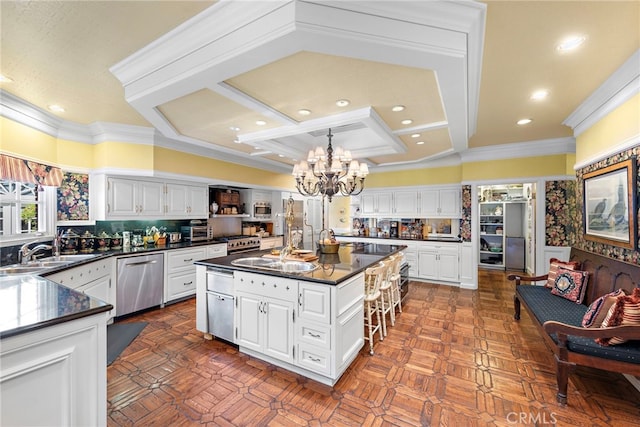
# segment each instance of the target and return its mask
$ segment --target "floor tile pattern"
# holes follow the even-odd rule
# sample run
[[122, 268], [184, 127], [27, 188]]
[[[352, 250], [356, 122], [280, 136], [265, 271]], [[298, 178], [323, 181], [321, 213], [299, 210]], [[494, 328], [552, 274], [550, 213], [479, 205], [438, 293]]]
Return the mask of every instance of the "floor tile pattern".
[[437, 426], [640, 426], [640, 393], [620, 375], [581, 367], [571, 376], [567, 406], [557, 405], [553, 357], [525, 312], [519, 322], [513, 320], [513, 285], [506, 280], [504, 271], [481, 270], [479, 290], [473, 291], [447, 286], [413, 282], [395, 326], [389, 328], [389, 335], [381, 342], [375, 341], [375, 356], [368, 355], [368, 344], [337, 384], [331, 388], [243, 354], [227, 343], [205, 340], [195, 328], [195, 299], [189, 300], [131, 317], [122, 321], [147, 321], [149, 325], [108, 369], [108, 426], [115, 426]]

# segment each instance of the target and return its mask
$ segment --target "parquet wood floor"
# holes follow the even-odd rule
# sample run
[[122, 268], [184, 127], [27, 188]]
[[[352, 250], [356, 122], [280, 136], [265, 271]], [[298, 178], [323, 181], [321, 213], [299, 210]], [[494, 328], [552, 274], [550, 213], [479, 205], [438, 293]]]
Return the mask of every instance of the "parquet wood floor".
[[150, 322], [147, 327], [108, 369], [108, 426], [187, 426], [196, 425], [219, 426], [518, 426], [541, 425], [576, 426], [640, 426], [640, 393], [620, 375], [593, 369], [579, 368], [570, 378], [568, 406], [557, 405], [553, 357], [524, 311], [520, 322], [513, 321], [512, 287], [504, 272], [481, 270], [479, 290], [474, 291], [413, 281], [402, 312], [384, 341], [375, 343], [375, 355], [369, 356], [367, 345], [338, 383], [331, 388], [239, 353], [236, 348], [218, 341], [206, 341], [195, 328], [195, 298], [123, 320]]

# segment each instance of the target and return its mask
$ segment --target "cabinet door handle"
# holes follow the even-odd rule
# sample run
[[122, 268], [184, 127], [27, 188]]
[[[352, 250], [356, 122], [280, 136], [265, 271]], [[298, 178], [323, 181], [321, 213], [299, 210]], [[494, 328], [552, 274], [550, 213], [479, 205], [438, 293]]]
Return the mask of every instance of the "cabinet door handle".
[[183, 262], [192, 262], [193, 260], [193, 258], [189, 258], [191, 259], [184, 259]]
[[309, 359], [314, 362], [319, 363], [320, 361], [320, 359], [312, 357], [313, 356], [308, 356]]
[[311, 332], [308, 332], [308, 336], [309, 335], [314, 338], [320, 338], [320, 335], [319, 334], [315, 334]]
[[189, 286], [193, 284], [193, 281], [191, 281], [183, 283], [184, 286]]

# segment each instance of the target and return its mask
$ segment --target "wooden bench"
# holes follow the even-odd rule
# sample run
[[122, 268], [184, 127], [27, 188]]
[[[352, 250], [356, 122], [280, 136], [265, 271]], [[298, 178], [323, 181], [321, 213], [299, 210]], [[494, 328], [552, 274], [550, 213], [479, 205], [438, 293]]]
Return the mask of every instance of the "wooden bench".
[[[634, 265], [577, 249], [571, 248], [570, 260], [580, 262], [580, 270], [590, 272], [584, 302], [579, 304], [552, 294], [549, 289], [542, 286], [531, 286], [540, 281], [547, 281], [547, 275], [534, 277], [509, 274], [508, 279], [515, 282], [514, 308], [516, 321], [520, 319], [521, 304], [523, 305], [538, 328], [548, 346], [555, 353], [558, 392], [557, 401], [566, 405], [568, 378], [577, 365], [591, 367], [621, 373], [640, 376], [640, 326], [623, 326], [607, 328], [585, 328], [581, 326], [582, 318], [592, 302], [601, 296], [618, 289], [624, 289], [629, 294], [640, 285], [640, 265]], [[620, 337], [631, 341], [619, 345], [603, 346], [595, 342], [595, 338], [610, 338]]]

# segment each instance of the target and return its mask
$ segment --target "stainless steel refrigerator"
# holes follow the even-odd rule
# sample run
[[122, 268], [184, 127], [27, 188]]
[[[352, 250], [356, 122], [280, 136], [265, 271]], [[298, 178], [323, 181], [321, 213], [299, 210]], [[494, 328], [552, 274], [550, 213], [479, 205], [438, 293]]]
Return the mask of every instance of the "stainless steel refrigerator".
[[516, 270], [525, 271], [525, 238], [519, 237], [506, 237], [506, 243], [505, 264], [507, 270]]

